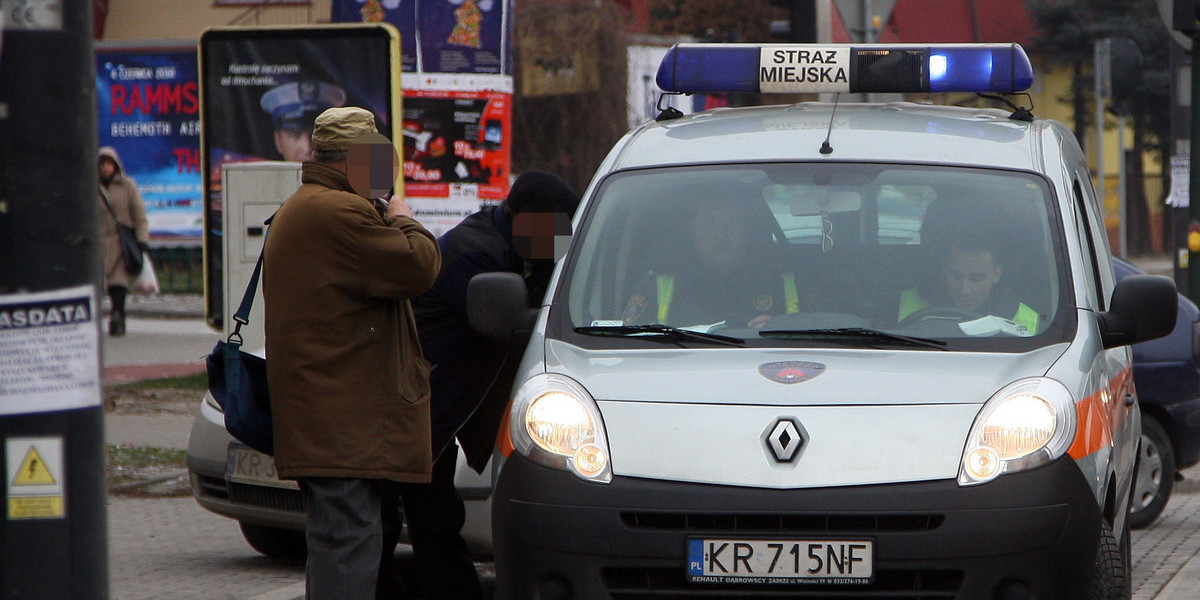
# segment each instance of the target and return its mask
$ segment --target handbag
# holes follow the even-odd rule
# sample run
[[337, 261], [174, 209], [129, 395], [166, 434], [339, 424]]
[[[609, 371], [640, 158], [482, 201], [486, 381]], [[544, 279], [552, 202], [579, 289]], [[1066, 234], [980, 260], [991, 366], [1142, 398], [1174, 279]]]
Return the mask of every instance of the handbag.
[[107, 191], [101, 186], [99, 190], [106, 207], [116, 225], [126, 272], [132, 277], [136, 277], [142, 270], [144, 265], [142, 252], [137, 239], [135, 228], [120, 222], [111, 206]]
[[273, 425], [267, 380], [266, 359], [240, 350], [243, 340], [240, 334], [240, 326], [247, 323], [260, 275], [263, 258], [261, 253], [237, 311], [233, 316], [236, 325], [226, 340], [219, 340], [206, 358], [206, 369], [210, 393], [223, 410], [225, 427], [233, 437], [257, 451], [273, 456]]

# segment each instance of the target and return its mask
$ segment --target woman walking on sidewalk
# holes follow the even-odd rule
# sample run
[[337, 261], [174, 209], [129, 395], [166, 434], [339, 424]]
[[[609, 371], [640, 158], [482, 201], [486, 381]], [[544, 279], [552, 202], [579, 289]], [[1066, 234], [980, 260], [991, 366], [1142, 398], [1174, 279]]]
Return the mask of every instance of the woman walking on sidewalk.
[[[105, 286], [111, 302], [111, 310], [109, 324], [109, 335], [120, 336], [125, 334], [125, 301], [132, 277], [136, 275], [127, 272], [116, 223], [117, 220], [134, 228], [140, 252], [145, 253], [149, 235], [145, 207], [134, 180], [126, 175], [115, 149], [106, 145], [99, 150], [98, 166], [100, 187], [103, 193], [100, 199]], [[103, 206], [107, 200], [108, 207]]]

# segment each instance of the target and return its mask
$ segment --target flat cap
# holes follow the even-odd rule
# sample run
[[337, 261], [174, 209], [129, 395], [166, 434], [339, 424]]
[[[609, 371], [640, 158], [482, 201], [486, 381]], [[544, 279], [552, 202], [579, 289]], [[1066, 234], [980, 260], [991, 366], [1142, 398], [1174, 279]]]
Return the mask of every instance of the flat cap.
[[347, 151], [351, 143], [364, 134], [377, 131], [373, 113], [362, 108], [356, 107], [335, 107], [326, 110], [316, 117], [311, 138], [313, 151], [340, 152]]

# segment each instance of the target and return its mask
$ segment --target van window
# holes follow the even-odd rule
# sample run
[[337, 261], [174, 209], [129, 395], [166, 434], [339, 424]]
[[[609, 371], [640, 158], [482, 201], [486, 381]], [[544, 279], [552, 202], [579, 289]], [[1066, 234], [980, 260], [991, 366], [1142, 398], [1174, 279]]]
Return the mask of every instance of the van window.
[[578, 342], [608, 344], [614, 336], [596, 335], [596, 329], [659, 324], [739, 338], [753, 344], [778, 345], [846, 344], [845, 340], [819, 340], [812, 330], [875, 330], [938, 340], [951, 347], [1015, 350], [1058, 340], [1062, 332], [1060, 298], [1064, 259], [1056, 250], [1061, 234], [1045, 180], [1033, 174], [982, 169], [834, 163], [788, 163], [752, 165], [711, 165], [631, 171], [613, 174], [600, 185], [579, 233], [582, 243], [569, 264], [555, 303], [569, 308], [563, 326], [606, 340]]

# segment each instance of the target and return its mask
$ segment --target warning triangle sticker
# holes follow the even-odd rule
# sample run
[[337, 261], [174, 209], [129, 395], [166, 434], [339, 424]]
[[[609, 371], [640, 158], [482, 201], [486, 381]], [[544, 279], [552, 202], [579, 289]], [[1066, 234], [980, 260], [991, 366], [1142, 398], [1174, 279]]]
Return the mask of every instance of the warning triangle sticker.
[[28, 452], [22, 462], [12, 482], [12, 486], [33, 485], [52, 485], [56, 483], [53, 477], [35, 448], [31, 446]]

